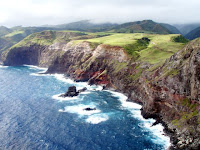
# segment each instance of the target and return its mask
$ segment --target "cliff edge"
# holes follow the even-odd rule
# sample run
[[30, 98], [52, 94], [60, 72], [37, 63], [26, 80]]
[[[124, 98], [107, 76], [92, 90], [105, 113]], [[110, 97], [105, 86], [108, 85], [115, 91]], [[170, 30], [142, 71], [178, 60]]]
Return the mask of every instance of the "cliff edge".
[[[177, 43], [170, 43], [167, 35], [157, 36], [159, 35], [143, 35], [149, 39], [149, 43], [140, 37], [133, 44], [131, 43], [125, 46], [121, 45], [111, 45], [96, 42], [110, 37], [106, 36], [100, 39], [96, 38], [89, 40], [83, 40], [78, 33], [64, 33], [70, 40], [66, 42], [62, 42], [55, 40], [48, 44], [28, 41], [28, 39], [22, 44], [11, 48], [3, 55], [4, 61], [4, 65], [21, 65], [25, 64], [49, 67], [47, 73], [63, 73], [77, 81], [87, 81], [91, 84], [98, 84], [102, 85], [106, 88], [111, 88], [126, 94], [130, 100], [142, 104], [142, 115], [146, 118], [154, 118], [165, 126], [167, 131], [172, 134], [174, 147], [176, 149], [199, 149], [200, 147], [200, 94], [200, 64], [200, 39], [194, 40], [184, 46]], [[157, 37], [165, 39], [167, 40], [165, 42], [169, 48], [168, 50], [164, 44], [165, 43], [159, 43]], [[134, 46], [140, 47], [134, 53], [130, 53], [129, 48]], [[54, 37], [56, 33], [51, 34], [46, 32], [44, 36], [48, 36]], [[78, 42], [74, 41], [74, 38], [82, 40]], [[115, 37], [119, 35], [111, 35], [110, 38]], [[178, 51], [179, 47], [182, 49]], [[142, 40], [142, 47], [141, 44], [141, 38]], [[141, 34], [136, 36], [141, 36]]]

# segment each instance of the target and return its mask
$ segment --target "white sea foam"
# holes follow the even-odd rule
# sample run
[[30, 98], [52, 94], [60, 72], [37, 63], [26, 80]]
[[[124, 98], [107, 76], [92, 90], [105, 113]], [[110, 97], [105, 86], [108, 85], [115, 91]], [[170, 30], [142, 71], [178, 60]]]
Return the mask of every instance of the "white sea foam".
[[[76, 100], [80, 98], [78, 96], [74, 97], [60, 97], [61, 94], [56, 94], [58, 95], [53, 95], [52, 98], [59, 101], [65, 101]], [[63, 94], [63, 93], [62, 92], [62, 94]]]
[[30, 68], [31, 69], [43, 70], [47, 71], [48, 68], [45, 68], [32, 65], [24, 65], [22, 66], [26, 66]]
[[64, 74], [53, 74], [53, 75], [56, 79], [66, 83], [72, 84], [76, 84], [74, 83], [76, 82], [71, 79], [65, 77]]
[[36, 70], [40, 70], [40, 71], [36, 73], [32, 73], [29, 75], [36, 76], [49, 76], [49, 74], [44, 74], [48, 69], [49, 68], [44, 68], [36, 66], [30, 65], [24, 65], [22, 66], [26, 66], [30, 68], [31, 69]]
[[0, 65], [0, 68], [8, 68], [8, 66], [6, 66]]
[[82, 95], [83, 94], [84, 95], [92, 93], [90, 91], [86, 91], [84, 92], [79, 93]]
[[96, 108], [96, 105], [93, 103], [91, 103], [87, 105], [82, 104], [71, 106], [67, 106], [63, 109], [59, 109], [59, 112], [66, 112], [78, 114], [79, 117], [85, 119], [86, 122], [89, 123], [94, 124], [98, 124], [105, 121], [109, 119], [108, 115], [104, 113], [101, 113], [101, 110], [98, 109], [89, 111], [83, 110], [86, 108]]
[[127, 99], [128, 99], [127, 96], [126, 96], [122, 94], [117, 92], [109, 91], [113, 96], [118, 97], [122, 105], [122, 108], [130, 111], [133, 117], [138, 119], [142, 122], [141, 123], [137, 125], [141, 128], [145, 128], [151, 132], [157, 137], [154, 139], [152, 139], [152, 141], [159, 144], [161, 143], [166, 146], [165, 147], [166, 149], [171, 145], [170, 140], [171, 139], [167, 136], [165, 136], [163, 129], [165, 128], [160, 124], [153, 126], [151, 125], [156, 121], [153, 119], [145, 119], [142, 117], [140, 109], [142, 108], [142, 106], [138, 104], [132, 102], [128, 102]]
[[66, 83], [73, 84], [77, 87], [77, 90], [79, 90], [85, 87], [89, 90], [92, 91], [100, 91], [104, 88], [103, 87], [98, 85], [94, 85], [90, 86], [87, 82], [76, 82], [73, 80], [69, 78], [65, 77], [65, 75], [63, 74], [54, 74], [55, 78], [61, 81]]
[[60, 109], [59, 112], [66, 112], [73, 113], [77, 114], [81, 117], [85, 115], [89, 116], [90, 115], [94, 114], [99, 113], [102, 111], [98, 109], [89, 111], [83, 110], [86, 108], [96, 108], [96, 107], [95, 105], [91, 103], [92, 104], [86, 105], [81, 104], [72, 106], [67, 106], [63, 109]]
[[34, 76], [54, 76], [51, 74], [43, 74], [46, 72], [44, 71], [36, 73], [32, 73], [29, 75]]
[[86, 118], [86, 122], [93, 124], [99, 124], [101, 122], [107, 121], [109, 119], [108, 115], [104, 114], [96, 114], [89, 116], [87, 120]]
[[135, 109], [139, 110], [143, 107], [141, 105], [131, 102], [129, 102], [127, 101], [128, 97], [121, 93], [110, 91], [109, 90], [110, 94], [111, 92], [114, 97], [118, 97], [120, 101], [121, 102], [123, 107], [127, 109]]
[[170, 138], [167, 136], [165, 134], [163, 130], [164, 130], [164, 127], [160, 124], [158, 124], [154, 126], [152, 126], [153, 122], [155, 122], [155, 120], [151, 119], [151, 121], [147, 122], [147, 120], [144, 124], [144, 126], [152, 132], [157, 138], [152, 139], [154, 143], [166, 145], [165, 146], [166, 149], [170, 147], [171, 143], [170, 142]]

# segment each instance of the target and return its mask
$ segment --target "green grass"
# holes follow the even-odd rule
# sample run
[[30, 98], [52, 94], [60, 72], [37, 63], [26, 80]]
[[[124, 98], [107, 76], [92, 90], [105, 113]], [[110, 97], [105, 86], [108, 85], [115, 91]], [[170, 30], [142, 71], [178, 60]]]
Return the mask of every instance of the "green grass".
[[[24, 45], [28, 46], [34, 43], [41, 45], [50, 45], [57, 42], [64, 43], [66, 43], [72, 40], [74, 41], [73, 44], [74, 45], [84, 41], [87, 41], [91, 43], [91, 48], [94, 48], [100, 44], [105, 44], [113, 46], [120, 46], [124, 48], [130, 56], [139, 61], [147, 62], [151, 64], [162, 63], [168, 58], [171, 56], [184, 46], [184, 43], [179, 43], [172, 40], [175, 37], [180, 36], [177, 34], [162, 35], [156, 34], [133, 33], [120, 33], [102, 32], [92, 33], [88, 32], [72, 31], [45, 31], [41, 32], [32, 34], [14, 46], [15, 47], [19, 47]], [[151, 40], [150, 41], [149, 43], [141, 43], [140, 39], [144, 38], [145, 37]], [[75, 35], [71, 36], [70, 36], [66, 33], [70, 33]], [[14, 34], [13, 32], [11, 35]]]
[[11, 37], [18, 34], [23, 34], [25, 32], [20, 30], [18, 31], [13, 31], [13, 32], [6, 35], [4, 36], [7, 37]]
[[[97, 43], [106, 44], [114, 46], [125, 46], [127, 44], [131, 44], [135, 42], [137, 41], [135, 40], [142, 38], [143, 36], [144, 35], [139, 33], [135, 34], [128, 34], [124, 33], [126, 34], [122, 33], [114, 34], [113, 33], [109, 36], [107, 36], [98, 38], [90, 39], [86, 40], [86, 41]], [[78, 41], [81, 42], [83, 41]]]
[[174, 37], [173, 36], [172, 41], [179, 43], [188, 43], [190, 41], [183, 36], [181, 35], [178, 36]]
[[138, 52], [142, 50], [147, 48], [149, 44], [150, 40], [147, 38], [143, 37], [142, 39], [139, 39], [135, 42], [131, 44], [128, 44], [122, 47], [127, 51], [128, 54], [133, 56], [137, 54], [136, 52]]
[[[175, 37], [180, 36], [176, 34], [163, 35], [155, 34], [150, 34], [136, 33], [132, 34], [122, 33], [111, 33], [111, 35], [109, 36], [84, 40], [76, 40], [75, 43], [78, 43], [84, 41], [88, 41], [94, 43], [105, 44], [113, 46], [117, 46], [126, 47], [129, 45], [133, 45], [137, 43], [138, 39], [145, 37], [149, 38], [151, 40], [148, 46], [143, 49], [140, 49], [140, 52], [138, 52], [139, 56], [140, 54], [139, 61], [143, 61], [147, 62], [151, 64], [162, 63], [168, 58], [178, 51], [179, 50], [184, 47], [185, 44], [172, 41], [172, 38]], [[126, 52], [132, 55], [134, 55], [135, 54], [131, 54], [130, 49]]]
[[177, 43], [172, 41], [171, 38], [178, 35], [173, 35], [169, 34], [171, 35], [157, 35], [151, 38], [151, 41], [148, 47], [148, 48], [145, 49], [139, 52], [140, 56], [139, 60], [149, 62], [151, 64], [161, 63], [165, 61], [165, 60], [184, 47], [184, 44], [182, 43]]

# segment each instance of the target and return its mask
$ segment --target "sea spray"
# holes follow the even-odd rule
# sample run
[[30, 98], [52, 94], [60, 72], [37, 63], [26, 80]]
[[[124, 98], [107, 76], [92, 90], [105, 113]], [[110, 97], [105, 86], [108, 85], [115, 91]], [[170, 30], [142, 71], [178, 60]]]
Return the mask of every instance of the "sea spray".
[[[154, 139], [151, 139], [155, 142], [159, 144], [159, 143], [163, 143], [161, 144], [166, 145], [165, 147], [166, 149], [170, 147], [171, 143], [170, 144], [170, 139], [169, 137], [165, 135], [164, 131], [164, 127], [160, 124], [159, 124], [152, 126], [155, 121], [154, 119], [144, 119], [141, 114], [141, 110], [142, 106], [133, 102], [131, 102], [127, 101], [128, 97], [123, 94], [118, 92], [110, 91], [106, 90], [111, 93], [112, 93], [113, 96], [118, 97], [120, 101], [122, 104], [123, 109], [125, 109], [129, 110], [132, 114], [133, 117], [138, 119], [142, 121], [138, 126], [142, 128], [143, 130], [143, 128], [147, 129], [153, 133], [154, 135], [158, 137]], [[160, 138], [159, 139], [161, 140], [158, 140], [158, 138]]]
[[[161, 143], [165, 146], [166, 150], [170, 145], [170, 138], [166, 136], [165, 135], [163, 129], [164, 129], [162, 125], [160, 124], [153, 126], [151, 125], [156, 121], [153, 119], [145, 119], [142, 117], [140, 109], [142, 108], [142, 106], [138, 104], [131, 102], [127, 101], [128, 97], [121, 93], [108, 90], [104, 91], [110, 92], [113, 96], [118, 98], [118, 99], [121, 103], [121, 109], [126, 109], [131, 112], [131, 113], [133, 117], [138, 119], [142, 122], [137, 125], [143, 130], [148, 130], [153, 133], [152, 134], [156, 136], [155, 138], [151, 138], [152, 141], [159, 144]], [[63, 109], [59, 109], [59, 112], [65, 112], [78, 114], [79, 118], [84, 118], [86, 122], [93, 124], [98, 124], [105, 121], [109, 120], [109, 115], [105, 113], [101, 112], [101, 110], [97, 110], [89, 112], [85, 111], [84, 108], [91, 107], [97, 107], [92, 104], [86, 105], [79, 104], [81, 105], [69, 106], [67, 106]], [[37, 72], [39, 73], [33, 73], [30, 75], [43, 76], [52, 76], [58, 80], [63, 82], [63, 83], [76, 85], [78, 90], [84, 87], [87, 87], [88, 91], [86, 92], [81, 93], [82, 95], [85, 94], [89, 94], [93, 91], [100, 91], [104, 88], [101, 86], [94, 85], [90, 86], [87, 82], [76, 82], [72, 79], [68, 78], [63, 74], [41, 74], [41, 72]], [[58, 100], [61, 102], [64, 101], [72, 101], [72, 100], [76, 101], [80, 101], [80, 97], [68, 97], [64, 98], [59, 96], [62, 94], [57, 94], [52, 96], [53, 99]], [[43, 72], [46, 71], [46, 68], [41, 68], [34, 66], [27, 66], [34, 69], [43, 70]]]

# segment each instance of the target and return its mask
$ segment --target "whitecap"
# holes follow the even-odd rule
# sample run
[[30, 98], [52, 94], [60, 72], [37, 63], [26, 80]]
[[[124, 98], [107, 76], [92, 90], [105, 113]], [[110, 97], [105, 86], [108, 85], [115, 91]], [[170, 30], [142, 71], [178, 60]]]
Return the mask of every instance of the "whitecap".
[[94, 114], [99, 113], [102, 111], [98, 109], [89, 111], [83, 110], [86, 108], [95, 108], [97, 107], [93, 104], [86, 105], [80, 104], [78, 105], [71, 106], [67, 106], [63, 109], [60, 109], [59, 112], [65, 112], [74, 113], [79, 115], [79, 117], [81, 117], [85, 115], [88, 116]]
[[0, 68], [8, 68], [8, 66], [6, 66], [0, 65]]
[[121, 93], [112, 91], [107, 91], [113, 94], [112, 95], [115, 97], [118, 97], [123, 107], [127, 109], [135, 109], [139, 110], [143, 107], [142, 106], [133, 102], [131, 102], [127, 101], [128, 97]]
[[60, 94], [54, 95], [53, 94], [52, 98], [59, 101], [65, 101], [76, 100], [80, 98], [78, 96], [74, 97], [61, 97], [59, 96], [64, 93], [62, 93]]
[[104, 114], [97, 114], [89, 116], [86, 120], [86, 122], [93, 124], [99, 124], [99, 123], [107, 121], [109, 119], [108, 115]]
[[84, 95], [92, 93], [90, 91], [86, 91], [84, 92], [79, 93], [82, 95], [83, 94]]
[[86, 90], [95, 91], [100, 91], [104, 88], [102, 86], [96, 85], [90, 85], [86, 82], [76, 82], [73, 80], [69, 78], [68, 78], [63, 74], [54, 74], [55, 78], [65, 83], [72, 84], [76, 86], [77, 88], [77, 90], [79, 90], [85, 87], [88, 89]]
[[136, 118], [142, 122], [137, 125], [141, 128], [144, 128], [151, 132], [155, 137], [155, 138], [151, 140], [155, 143], [166, 145], [165, 146], [166, 149], [171, 145], [170, 140], [170, 138], [164, 134], [164, 127], [160, 124], [153, 126], [151, 125], [156, 121], [153, 119], [144, 119], [142, 115], [141, 114], [141, 110], [139, 110], [143, 107], [141, 105], [131, 102], [129, 102], [127, 101], [128, 97], [123, 94], [117, 92], [109, 91], [108, 92], [112, 93], [113, 96], [118, 97], [120, 102], [121, 102], [123, 110], [124, 109], [126, 109], [130, 111], [132, 116], [135, 118]]
[[22, 66], [26, 66], [30, 68], [31, 69], [38, 70], [42, 70], [47, 71], [48, 69], [49, 68], [40, 67], [32, 65], [24, 65]]
[[56, 79], [66, 83], [72, 84], [76, 84], [76, 82], [71, 79], [67, 78], [66, 78], [64, 74], [53, 74], [53, 75]]
[[[154, 125], [156, 126], [152, 126], [153, 122], [154, 122], [156, 121], [152, 119], [148, 119], [145, 123], [144, 121], [144, 125], [148, 130], [149, 128], [149, 131], [153, 133], [154, 136], [155, 134], [155, 138], [152, 139], [153, 142], [159, 144], [165, 145], [165, 147], [166, 149], [170, 147], [171, 143], [170, 144], [170, 139], [169, 137], [165, 135], [164, 131], [164, 127], [160, 124]], [[150, 122], [147, 122], [148, 121]]]

